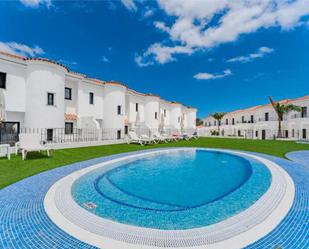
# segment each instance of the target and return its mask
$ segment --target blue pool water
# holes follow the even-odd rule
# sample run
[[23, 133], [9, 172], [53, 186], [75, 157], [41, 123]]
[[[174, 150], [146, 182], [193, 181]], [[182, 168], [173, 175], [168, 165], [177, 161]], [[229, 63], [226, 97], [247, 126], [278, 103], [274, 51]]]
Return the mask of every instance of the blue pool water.
[[119, 222], [134, 225], [159, 229], [187, 229], [209, 225], [223, 220], [249, 207], [267, 191], [271, 181], [271, 175], [268, 169], [258, 161], [225, 152], [187, 149], [189, 150], [172, 150], [145, 156], [128, 161], [128, 160], [94, 170], [75, 181], [72, 188], [72, 196], [79, 205], [87, 209], [85, 204], [90, 203], [96, 204], [94, 208], [88, 210], [99, 216]]

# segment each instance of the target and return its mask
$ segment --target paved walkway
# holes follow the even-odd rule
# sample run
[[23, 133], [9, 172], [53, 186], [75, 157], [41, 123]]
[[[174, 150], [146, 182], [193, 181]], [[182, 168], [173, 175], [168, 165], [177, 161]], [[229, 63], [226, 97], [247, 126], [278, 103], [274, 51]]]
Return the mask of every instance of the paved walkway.
[[[51, 221], [46, 214], [43, 205], [44, 196], [50, 187], [63, 176], [67, 175], [76, 170], [119, 157], [119, 154], [78, 163], [55, 169], [27, 178], [4, 189], [0, 190], [0, 248], [49, 248], [94, 248], [84, 243], [77, 240], [64, 232], [55, 225]], [[309, 248], [309, 169], [309, 165], [302, 164], [266, 155], [255, 154], [271, 160], [283, 167], [290, 175], [294, 181], [296, 192], [295, 199], [292, 207], [288, 214], [280, 224], [269, 234], [247, 248], [253, 249], [260, 248], [275, 248], [275, 246], [279, 246], [284, 249]], [[295, 159], [299, 158], [303, 158], [303, 153]], [[125, 153], [120, 156], [132, 154], [133, 153]]]

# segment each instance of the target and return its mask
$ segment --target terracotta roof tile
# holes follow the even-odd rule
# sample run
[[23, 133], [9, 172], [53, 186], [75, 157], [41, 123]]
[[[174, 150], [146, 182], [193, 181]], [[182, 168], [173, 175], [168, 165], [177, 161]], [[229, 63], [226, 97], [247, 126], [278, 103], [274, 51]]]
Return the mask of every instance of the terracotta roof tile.
[[70, 113], [66, 113], [65, 116], [65, 120], [67, 120], [74, 121], [78, 119], [78, 116], [75, 114]]

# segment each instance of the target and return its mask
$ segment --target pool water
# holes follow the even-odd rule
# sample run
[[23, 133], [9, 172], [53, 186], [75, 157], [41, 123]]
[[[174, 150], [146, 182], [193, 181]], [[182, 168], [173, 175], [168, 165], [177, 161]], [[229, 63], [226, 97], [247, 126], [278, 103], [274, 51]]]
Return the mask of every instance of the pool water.
[[[185, 150], [169, 150], [125, 161], [97, 169], [81, 177], [73, 183], [72, 196], [79, 205], [98, 216], [122, 223], [158, 229], [186, 229], [204, 226], [218, 222], [236, 214], [250, 206], [266, 192], [271, 182], [271, 175], [268, 169], [261, 162], [248, 158], [238, 156], [234, 154], [219, 151], [192, 149]], [[88, 203], [94, 204], [94, 208], [89, 209]]]

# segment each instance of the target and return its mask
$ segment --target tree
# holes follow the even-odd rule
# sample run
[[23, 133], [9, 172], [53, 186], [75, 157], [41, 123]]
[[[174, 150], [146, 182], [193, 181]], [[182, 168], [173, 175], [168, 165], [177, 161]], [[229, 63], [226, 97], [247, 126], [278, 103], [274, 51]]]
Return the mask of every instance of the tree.
[[301, 112], [301, 107], [291, 104], [284, 104], [279, 102], [275, 102], [271, 96], [269, 96], [269, 99], [278, 117], [278, 132], [277, 136], [278, 138], [282, 138], [282, 123], [284, 115], [288, 114], [289, 112], [294, 111]]
[[203, 120], [199, 118], [196, 118], [196, 126], [200, 126], [203, 125]]
[[220, 135], [220, 129], [221, 121], [224, 116], [226, 113], [224, 112], [217, 112], [210, 115], [217, 121], [218, 132]]

